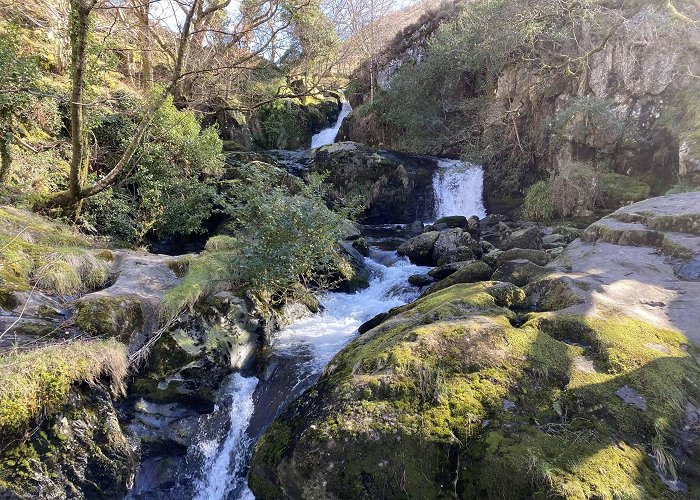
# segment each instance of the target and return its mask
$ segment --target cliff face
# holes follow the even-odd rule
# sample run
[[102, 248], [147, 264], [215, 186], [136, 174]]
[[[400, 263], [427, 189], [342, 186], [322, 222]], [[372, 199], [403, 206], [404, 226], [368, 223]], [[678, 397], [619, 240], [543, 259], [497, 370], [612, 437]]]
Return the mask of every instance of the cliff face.
[[[392, 49], [374, 70], [366, 67], [356, 75], [354, 102], [357, 111], [349, 118], [342, 132], [343, 138], [423, 153], [468, 156], [485, 164], [488, 190], [509, 198], [523, 192], [535, 179], [559, 174], [582, 162], [595, 171], [605, 170], [630, 175], [651, 185], [652, 192], [661, 193], [681, 179], [697, 180], [699, 150], [698, 143], [700, 72], [697, 21], [700, 11], [694, 2], [680, 2], [666, 8], [655, 3], [632, 5], [615, 2], [578, 13], [571, 26], [555, 24], [541, 29], [534, 21], [545, 18], [534, 3], [516, 2], [483, 14], [478, 2], [463, 2], [443, 8], [451, 15], [432, 14], [399, 36]], [[531, 23], [536, 31], [530, 39], [517, 29], [518, 23], [498, 24], [517, 15]], [[411, 140], [421, 121], [420, 106], [424, 106], [423, 132], [432, 135], [433, 141]], [[561, 19], [569, 15], [557, 1], [551, 7], [551, 17]], [[370, 74], [381, 91], [372, 104], [369, 97]], [[481, 26], [473, 19], [478, 15], [487, 19]], [[479, 25], [485, 34], [469, 34]], [[404, 109], [415, 107], [412, 117]], [[411, 80], [418, 90], [411, 94]]]

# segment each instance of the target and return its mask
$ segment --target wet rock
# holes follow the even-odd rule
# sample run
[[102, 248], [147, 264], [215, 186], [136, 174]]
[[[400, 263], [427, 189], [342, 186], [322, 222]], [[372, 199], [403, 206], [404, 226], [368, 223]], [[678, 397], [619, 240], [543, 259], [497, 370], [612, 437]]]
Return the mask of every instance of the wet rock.
[[423, 296], [433, 293], [459, 283], [472, 283], [489, 280], [492, 272], [491, 268], [483, 262], [479, 261], [473, 261], [462, 266], [456, 271], [444, 279], [432, 285], [424, 292]]
[[466, 265], [470, 265], [475, 261], [471, 260], [466, 261], [460, 261], [439, 266], [435, 268], [428, 272], [429, 276], [437, 280], [441, 280], [449, 276], [458, 270], [462, 267]]
[[549, 273], [546, 269], [525, 259], [517, 259], [510, 261], [504, 262], [497, 267], [492, 276], [493, 280], [510, 282], [518, 286], [523, 286]]
[[418, 236], [419, 235], [423, 232], [424, 226], [423, 222], [419, 221], [415, 221], [415, 222], [408, 224], [406, 228], [406, 231], [410, 237]]
[[397, 251], [401, 255], [408, 257], [414, 263], [418, 265], [431, 265], [433, 262], [433, 250], [440, 233], [436, 231], [430, 231], [410, 239], [400, 245]]
[[414, 286], [421, 287], [428, 285], [435, 282], [435, 278], [429, 275], [425, 274], [417, 274], [415, 275], [411, 275], [408, 279], [409, 284]]
[[540, 249], [542, 245], [542, 241], [540, 237], [540, 229], [536, 226], [523, 229], [514, 232], [504, 239], [500, 246], [501, 249], [508, 250], [513, 248], [530, 249]]
[[457, 228], [463, 228], [467, 222], [467, 218], [463, 216], [447, 216], [439, 219], [433, 223], [433, 230], [442, 231], [446, 229]]
[[504, 262], [521, 259], [525, 259], [540, 266], [544, 266], [551, 261], [551, 257], [547, 252], [540, 250], [517, 248], [512, 248], [498, 255], [497, 259], [497, 263], [500, 264]]
[[569, 226], [561, 225], [553, 228], [552, 231], [553, 234], [559, 234], [565, 237], [567, 242], [568, 243], [580, 237], [582, 233], [582, 230]]
[[352, 245], [362, 256], [367, 257], [369, 256], [369, 247], [364, 237], [360, 237], [354, 241]]

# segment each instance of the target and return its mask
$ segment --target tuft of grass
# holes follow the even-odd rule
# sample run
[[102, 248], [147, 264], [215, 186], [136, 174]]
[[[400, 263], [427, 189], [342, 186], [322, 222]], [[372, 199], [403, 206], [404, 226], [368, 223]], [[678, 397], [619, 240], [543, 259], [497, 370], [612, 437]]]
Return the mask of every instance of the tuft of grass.
[[524, 202], [523, 211], [523, 216], [529, 220], [544, 222], [548, 222], [554, 219], [555, 215], [555, 208], [552, 199], [552, 190], [551, 183], [544, 181], [539, 181], [532, 186], [527, 192]]
[[110, 252], [95, 252], [92, 248], [89, 240], [69, 226], [42, 217], [27, 211], [3, 206], [0, 210], [0, 287], [8, 292], [29, 290], [34, 286], [44, 291], [66, 295], [95, 290], [104, 286], [108, 279], [109, 271], [109, 262], [114, 258]]
[[65, 401], [72, 386], [79, 383], [96, 384], [103, 379], [108, 380], [113, 392], [120, 395], [125, 390], [124, 382], [128, 373], [128, 366], [126, 346], [114, 340], [102, 341], [85, 341], [79, 340], [57, 345], [46, 346], [28, 352], [10, 353], [0, 356], [0, 432], [3, 437], [19, 435], [26, 431], [31, 424], [57, 411]]

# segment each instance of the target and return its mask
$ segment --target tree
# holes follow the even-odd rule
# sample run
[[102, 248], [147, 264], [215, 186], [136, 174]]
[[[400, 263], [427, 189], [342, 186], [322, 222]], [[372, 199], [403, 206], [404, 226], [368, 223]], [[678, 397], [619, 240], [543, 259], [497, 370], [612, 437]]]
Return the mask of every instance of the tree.
[[[91, 185], [85, 186], [90, 158], [84, 114], [85, 105], [84, 98], [87, 49], [92, 18], [97, 10], [115, 8], [114, 4], [106, 0], [71, 0], [71, 45], [72, 49], [71, 72], [71, 135], [72, 147], [69, 189], [52, 197], [48, 202], [49, 206], [80, 209], [81, 200], [99, 193], [111, 186], [129, 165], [154, 115], [170, 94], [177, 99], [183, 97], [183, 82], [204, 74], [216, 74], [230, 69], [243, 68], [245, 64], [260, 57], [268, 48], [276, 32], [241, 46], [248, 36], [281, 12], [283, 0], [262, 0], [241, 2], [241, 14], [246, 9], [247, 15], [241, 15], [236, 22], [216, 23], [210, 22], [231, 4], [231, 0], [171, 0], [171, 8], [176, 14], [177, 30], [172, 31], [172, 46], [152, 27], [151, 32], [161, 49], [172, 57], [173, 64], [170, 76], [159, 92], [154, 92], [131, 139], [116, 163], [108, 173]], [[210, 64], [202, 65], [202, 57], [190, 57], [191, 50], [197, 50], [197, 55], [208, 52], [219, 56], [210, 59]], [[223, 55], [215, 49], [222, 43], [230, 49], [237, 49]], [[296, 4], [284, 2], [287, 8], [298, 9]], [[211, 40], [219, 40], [219, 45], [212, 44]]]
[[31, 91], [38, 74], [38, 67], [35, 58], [23, 56], [21, 52], [19, 31], [10, 26], [0, 36], [0, 184], [6, 184], [9, 177], [12, 159], [11, 150], [17, 119], [32, 101]]

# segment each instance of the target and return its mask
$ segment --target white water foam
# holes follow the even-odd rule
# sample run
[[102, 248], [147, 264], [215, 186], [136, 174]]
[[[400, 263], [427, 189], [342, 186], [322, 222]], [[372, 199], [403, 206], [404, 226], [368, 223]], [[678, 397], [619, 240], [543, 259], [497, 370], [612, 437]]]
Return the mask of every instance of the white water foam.
[[[275, 334], [270, 346], [277, 356], [294, 360], [292, 366], [286, 365], [296, 379], [296, 386], [290, 389], [290, 393], [297, 393], [313, 382], [333, 356], [357, 335], [357, 329], [365, 321], [380, 313], [409, 302], [418, 296], [419, 290], [407, 284], [409, 275], [426, 272], [429, 268], [414, 265], [392, 251], [383, 251], [372, 247], [371, 256], [388, 266], [367, 258], [364, 262], [373, 274], [369, 287], [354, 294], [336, 293], [326, 293], [320, 298], [325, 310], [321, 313], [302, 319]], [[214, 442], [199, 443], [200, 448], [207, 458], [204, 465], [205, 479], [198, 487], [197, 500], [218, 500], [228, 498], [240, 500], [254, 500], [254, 496], [247, 486], [245, 474], [250, 461], [253, 442], [246, 432], [254, 409], [252, 395], [258, 381], [255, 377], [247, 378], [235, 373], [231, 379], [230, 391], [233, 402], [230, 413], [231, 429], [221, 447]]]
[[227, 494], [236, 489], [242, 489], [239, 499], [250, 499], [254, 498], [247, 486], [243, 472], [243, 467], [248, 463], [252, 449], [252, 439], [247, 434], [248, 424], [254, 410], [253, 393], [258, 383], [258, 379], [254, 377], [244, 377], [235, 372], [228, 380], [227, 392], [231, 395], [230, 420], [231, 426], [221, 446], [215, 441], [205, 441], [198, 444], [202, 453], [205, 457], [203, 470], [206, 476], [196, 485], [196, 500], [226, 499]]
[[483, 169], [479, 166], [458, 160], [440, 159], [438, 163], [438, 168], [433, 177], [433, 187], [435, 198], [435, 204], [434, 213], [435, 219], [446, 216], [461, 215], [468, 217], [475, 215], [481, 218], [486, 217], [486, 211], [483, 204]]
[[335, 124], [331, 127], [323, 130], [312, 137], [311, 148], [313, 149], [335, 143], [335, 142], [343, 121], [349, 115], [352, 110], [352, 108], [349, 102], [345, 101], [342, 106], [340, 114]]

